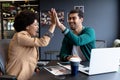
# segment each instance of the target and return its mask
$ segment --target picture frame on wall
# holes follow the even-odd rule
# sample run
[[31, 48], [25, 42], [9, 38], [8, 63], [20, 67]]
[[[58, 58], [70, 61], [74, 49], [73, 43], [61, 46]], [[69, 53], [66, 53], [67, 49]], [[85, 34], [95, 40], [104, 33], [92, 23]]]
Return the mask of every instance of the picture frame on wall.
[[81, 10], [83, 13], [84, 11], [84, 6], [74, 6], [74, 9]]

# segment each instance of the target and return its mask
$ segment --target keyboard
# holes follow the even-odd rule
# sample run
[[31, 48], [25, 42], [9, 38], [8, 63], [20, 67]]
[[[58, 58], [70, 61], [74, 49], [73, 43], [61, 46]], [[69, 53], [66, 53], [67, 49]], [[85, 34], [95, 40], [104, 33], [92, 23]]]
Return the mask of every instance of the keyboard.
[[87, 66], [85, 66], [81, 64], [79, 64], [79, 71], [84, 71], [89, 72], [89, 67]]

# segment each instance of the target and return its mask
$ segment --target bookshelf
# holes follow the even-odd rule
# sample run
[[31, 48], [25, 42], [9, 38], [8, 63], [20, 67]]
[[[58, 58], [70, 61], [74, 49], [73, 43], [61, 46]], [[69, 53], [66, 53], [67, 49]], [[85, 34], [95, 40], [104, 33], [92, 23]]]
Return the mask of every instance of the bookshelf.
[[0, 29], [0, 33], [1, 31], [0, 35], [0, 39], [4, 39], [8, 38], [6, 39], [12, 38], [15, 32], [13, 25], [14, 23], [14, 19], [17, 14], [23, 10], [27, 9], [36, 12], [34, 13], [38, 13], [39, 12], [38, 7], [39, 9], [38, 3], [35, 1], [26, 1], [28, 2], [22, 1], [13, 1], [15, 2], [11, 1], [3, 1], [5, 2], [0, 2], [0, 10], [1, 8], [0, 12], [1, 16], [0, 14], [0, 21], [1, 19], [0, 23], [1, 21], [0, 26], [1, 24]]

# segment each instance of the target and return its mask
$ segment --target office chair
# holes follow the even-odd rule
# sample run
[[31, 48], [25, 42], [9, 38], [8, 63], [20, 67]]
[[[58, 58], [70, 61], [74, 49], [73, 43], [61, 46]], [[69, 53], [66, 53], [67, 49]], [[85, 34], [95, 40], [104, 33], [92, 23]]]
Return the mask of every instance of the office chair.
[[7, 60], [7, 56], [8, 50], [10, 39], [4, 39], [0, 40], [0, 72], [3, 74], [0, 76], [0, 80], [17, 80], [16, 76], [9, 75], [8, 76], [6, 72], [5, 65]]
[[51, 56], [55, 55], [56, 55], [57, 61], [58, 59], [57, 55], [59, 54], [59, 51], [51, 50], [48, 51], [45, 51], [45, 58], [47, 61], [47, 55], [49, 55], [50, 56], [50, 60], [56, 60], [51, 58], [53, 57]]
[[107, 47], [107, 42], [104, 40], [96, 40], [96, 48], [103, 48]]

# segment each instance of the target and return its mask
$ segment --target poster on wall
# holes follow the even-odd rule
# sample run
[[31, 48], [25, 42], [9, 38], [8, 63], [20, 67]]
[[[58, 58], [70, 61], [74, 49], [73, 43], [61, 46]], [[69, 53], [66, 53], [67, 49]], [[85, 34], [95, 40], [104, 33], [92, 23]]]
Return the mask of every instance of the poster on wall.
[[84, 6], [74, 6], [74, 9], [81, 10], [83, 13], [84, 11]]
[[[41, 11], [40, 14], [40, 23], [42, 26], [49, 25], [51, 24], [51, 20], [48, 12], [47, 10], [45, 11]], [[64, 11], [57, 11], [57, 14], [59, 19], [61, 23], [64, 23]]]

